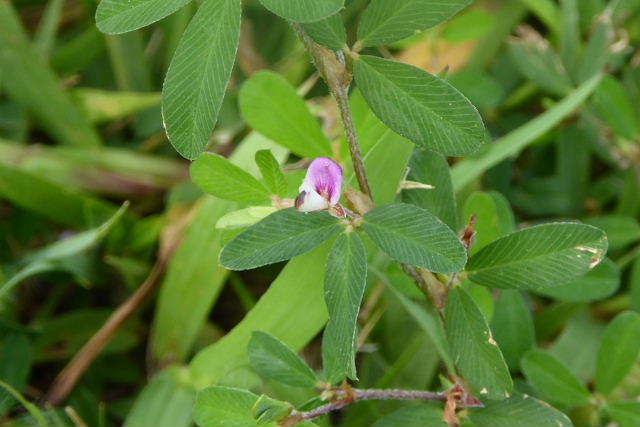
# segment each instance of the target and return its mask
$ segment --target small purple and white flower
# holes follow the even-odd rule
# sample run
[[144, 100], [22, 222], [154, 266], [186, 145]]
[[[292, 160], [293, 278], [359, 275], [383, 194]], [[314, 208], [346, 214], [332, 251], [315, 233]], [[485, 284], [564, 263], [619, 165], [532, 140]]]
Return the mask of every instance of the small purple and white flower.
[[325, 157], [320, 157], [313, 160], [308, 169], [304, 180], [299, 189], [300, 193], [295, 200], [295, 207], [298, 211], [307, 212], [329, 210], [338, 216], [344, 216], [344, 211], [340, 205], [339, 202], [341, 196], [343, 175], [342, 168], [334, 161]]

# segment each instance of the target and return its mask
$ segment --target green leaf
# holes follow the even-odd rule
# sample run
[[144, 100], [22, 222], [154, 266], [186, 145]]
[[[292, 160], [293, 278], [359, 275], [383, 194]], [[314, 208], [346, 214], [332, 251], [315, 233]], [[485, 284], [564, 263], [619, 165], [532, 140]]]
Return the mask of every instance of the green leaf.
[[25, 279], [33, 275], [48, 271], [55, 270], [59, 267], [57, 263], [65, 258], [76, 256], [81, 252], [86, 250], [94, 246], [104, 238], [112, 228], [124, 214], [129, 205], [127, 201], [110, 219], [95, 229], [82, 232], [62, 240], [56, 242], [33, 253], [24, 259], [29, 263], [21, 269], [13, 276], [0, 286], [0, 299], [15, 286]]
[[231, 229], [244, 228], [252, 225], [263, 219], [269, 215], [275, 213], [278, 209], [272, 206], [253, 206], [251, 207], [230, 212], [221, 217], [215, 224], [216, 228], [223, 229]]
[[585, 82], [573, 92], [547, 111], [533, 119], [491, 144], [476, 157], [465, 159], [457, 163], [452, 169], [452, 179], [456, 193], [479, 177], [486, 171], [504, 160], [515, 156], [523, 149], [553, 128], [585, 101], [594, 91], [603, 76], [598, 73]]
[[549, 288], [538, 290], [536, 292], [562, 301], [583, 302], [589, 302], [603, 299], [613, 294], [618, 288], [620, 284], [620, 277], [621, 273], [615, 263], [606, 257], [605, 260], [584, 276], [570, 282], [553, 288]]
[[532, 350], [521, 360], [522, 371], [528, 380], [539, 392], [541, 397], [547, 400], [560, 403], [569, 406], [580, 406], [589, 404], [591, 396], [588, 390], [573, 373], [554, 356], [549, 353], [539, 350]]
[[254, 177], [222, 156], [210, 153], [205, 153], [198, 158], [191, 166], [190, 171], [192, 179], [197, 185], [205, 191], [213, 195], [222, 199], [235, 201], [252, 202], [262, 201], [269, 198], [270, 193], [264, 185]]
[[614, 390], [627, 375], [635, 363], [640, 353], [640, 314], [630, 311], [625, 311], [614, 318], [608, 325], [599, 348], [595, 381], [597, 391], [606, 394]]
[[357, 381], [355, 361], [357, 346], [357, 340], [358, 332], [357, 319], [366, 284], [367, 266], [366, 252], [360, 237], [354, 232], [341, 234], [336, 240], [327, 260], [325, 276], [325, 300], [329, 315], [329, 321], [324, 332], [322, 346], [322, 353], [324, 370], [327, 380], [332, 383], [339, 383], [346, 377]]
[[446, 20], [463, 8], [471, 3], [471, 0], [449, 0], [444, 2], [437, 0], [373, 0], [362, 16], [357, 35], [360, 42], [365, 46], [379, 46], [411, 36], [418, 31], [430, 28]]
[[272, 194], [278, 195], [284, 197], [288, 189], [288, 185], [277, 160], [273, 155], [270, 150], [260, 150], [256, 152], [255, 159], [258, 166], [267, 186]]
[[281, 341], [269, 334], [261, 331], [257, 331], [252, 334], [251, 340], [248, 345], [248, 354], [252, 369], [264, 378], [269, 379], [293, 386], [293, 387], [312, 388], [316, 386], [317, 379], [314, 373], [307, 364]]
[[474, 228], [476, 233], [473, 244], [471, 248], [471, 255], [473, 255], [486, 246], [497, 239], [514, 231], [515, 227], [515, 222], [514, 217], [508, 202], [504, 196], [498, 192], [492, 191], [490, 192], [473, 192], [467, 199], [463, 207], [464, 217], [464, 221], [468, 221], [472, 214], [476, 214], [476, 222]]
[[96, 13], [96, 24], [100, 31], [110, 34], [117, 34], [135, 30], [155, 22], [173, 13], [191, 1], [192, 0], [102, 0], [99, 4]]
[[[33, 360], [33, 346], [30, 339], [26, 334], [14, 332], [5, 332], [2, 337], [2, 342], [0, 354], [0, 379], [19, 391], [22, 391], [28, 382]], [[13, 397], [3, 391], [0, 391], [0, 415], [4, 416], [13, 405], [15, 401]]]
[[336, 13], [344, 7], [344, 0], [260, 0], [263, 6], [275, 14], [287, 20], [298, 22], [314, 22], [328, 17]]
[[0, 65], [3, 90], [13, 99], [32, 113], [39, 124], [57, 141], [62, 144], [89, 147], [95, 147], [101, 144], [99, 136], [67, 92], [59, 82], [58, 78], [31, 44], [21, 25], [20, 19], [11, 5], [10, 1], [0, 0]]
[[640, 240], [640, 223], [634, 218], [622, 215], [604, 215], [585, 219], [585, 223], [601, 229], [606, 233], [609, 241], [610, 250], [621, 249], [636, 241]]
[[485, 401], [485, 408], [473, 408], [469, 410], [469, 418], [477, 427], [529, 427], [533, 426], [544, 427], [570, 427], [573, 425], [568, 417], [563, 413], [544, 402], [527, 395], [515, 395], [507, 399], [500, 401]]
[[607, 403], [604, 407], [607, 413], [616, 423], [622, 427], [634, 427], [640, 425], [640, 402], [632, 401], [626, 402], [617, 402]]
[[210, 387], [200, 391], [197, 395], [195, 405], [193, 409], [193, 417], [196, 424], [201, 427], [216, 426], [241, 427], [257, 427], [259, 425], [252, 415], [252, 410], [259, 397], [249, 391], [224, 387]]
[[309, 251], [337, 233], [342, 227], [338, 219], [325, 212], [318, 212], [302, 213], [290, 208], [272, 214], [253, 226], [241, 233], [228, 243], [222, 251], [220, 257], [221, 264], [227, 268], [234, 270], [245, 270], [290, 259]]
[[506, 399], [512, 391], [513, 385], [506, 363], [485, 319], [477, 306], [467, 293], [460, 286], [450, 290], [445, 309], [445, 323], [447, 335], [453, 358], [456, 362], [462, 376], [472, 385], [475, 394], [498, 400]]
[[495, 339], [502, 351], [505, 359], [512, 372], [520, 369], [520, 361], [523, 355], [535, 346], [535, 332], [531, 310], [529, 308], [520, 292], [512, 290], [503, 290], [496, 303], [493, 316], [491, 320], [491, 327]]
[[458, 229], [457, 209], [448, 164], [446, 158], [440, 154], [425, 150], [414, 150], [409, 165], [408, 179], [417, 182], [434, 186], [434, 189], [419, 189], [403, 190], [403, 200], [431, 212], [439, 218], [453, 230]]
[[406, 427], [422, 427], [426, 426], [435, 427], [446, 427], [449, 425], [444, 421], [443, 414], [443, 410], [437, 406], [427, 405], [414, 405], [410, 406], [406, 406], [394, 411], [373, 423], [371, 427], [395, 427], [399, 426]]
[[447, 155], [465, 155], [476, 151], [485, 140], [484, 129], [481, 117], [473, 105], [451, 85], [419, 68], [406, 64], [376, 57], [362, 55], [354, 63], [354, 73], [356, 81], [366, 101], [377, 116], [392, 130], [416, 143], [419, 147], [429, 149]]
[[184, 33], [167, 73], [163, 89], [163, 116], [167, 134], [173, 146], [180, 154], [189, 159], [194, 159], [206, 148], [215, 126], [220, 108], [232, 70], [239, 40], [241, 5], [240, 0], [204, 0]]
[[449, 273], [458, 271], [463, 268], [466, 261], [466, 254], [463, 246], [454, 232], [432, 214], [418, 207], [407, 204], [393, 204], [376, 208], [365, 215], [362, 227], [370, 238], [385, 252], [392, 258], [400, 262], [422, 267], [438, 273]]
[[161, 427], [166, 427], [186, 425], [192, 425], [192, 411], [196, 395], [195, 390], [185, 381], [186, 375], [185, 369], [174, 366], [170, 366], [154, 376], [148, 383], [129, 412], [124, 423], [124, 427], [143, 427], [151, 425]]
[[551, 223], [532, 227], [515, 232], [488, 245], [470, 259], [467, 268], [470, 280], [482, 285], [495, 288], [535, 290], [562, 285], [585, 274], [602, 260], [607, 248], [606, 235], [600, 230], [591, 226], [574, 223]]
[[242, 87], [239, 94], [239, 107], [244, 118], [251, 127], [263, 135], [289, 149], [299, 156], [308, 157], [331, 156], [331, 148], [318, 122], [309, 111], [301, 97], [296, 93], [295, 88], [280, 75], [269, 71], [261, 71], [254, 74]]
[[336, 14], [328, 18], [320, 21], [319, 21], [302, 25], [306, 33], [317, 43], [325, 46], [337, 51], [341, 50], [347, 43], [347, 38], [346, 31], [341, 14]]

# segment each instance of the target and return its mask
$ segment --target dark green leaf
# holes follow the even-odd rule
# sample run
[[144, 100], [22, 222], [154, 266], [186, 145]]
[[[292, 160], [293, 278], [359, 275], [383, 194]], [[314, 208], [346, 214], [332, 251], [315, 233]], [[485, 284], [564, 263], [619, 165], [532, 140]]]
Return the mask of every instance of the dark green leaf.
[[488, 245], [470, 259], [467, 268], [470, 280], [488, 287], [524, 289], [533, 290], [562, 285], [585, 274], [602, 260], [607, 248], [607, 237], [601, 230], [591, 226], [574, 223], [552, 223], [532, 227], [513, 233]]
[[437, 273], [449, 273], [458, 271], [463, 268], [466, 261], [466, 256], [464, 248], [455, 233], [431, 213], [412, 205], [404, 204], [393, 204], [379, 207], [365, 214], [362, 226], [370, 238], [391, 257], [397, 261], [425, 268]]
[[161, 19], [171, 14], [191, 1], [192, 0], [102, 0], [99, 4], [96, 13], [96, 23], [98, 28], [103, 32], [110, 34], [116, 34], [135, 30], [148, 25]]
[[360, 237], [354, 232], [341, 234], [336, 240], [327, 260], [325, 276], [325, 299], [329, 315], [329, 320], [323, 336], [322, 349], [323, 365], [326, 378], [330, 383], [339, 383], [346, 377], [357, 380], [355, 361], [358, 335], [357, 318], [366, 284], [367, 267], [366, 252]]
[[312, 39], [317, 43], [325, 46], [337, 51], [341, 50], [346, 45], [347, 41], [346, 29], [345, 28], [341, 14], [336, 14], [324, 20], [311, 23], [303, 24], [303, 28]]
[[236, 201], [255, 202], [267, 199], [271, 194], [264, 185], [254, 177], [222, 156], [215, 154], [205, 153], [192, 163], [190, 171], [192, 179], [197, 185], [205, 191], [213, 195], [222, 199]]
[[448, 425], [443, 418], [443, 410], [437, 406], [423, 405], [404, 406], [403, 407], [387, 415], [373, 423], [371, 427], [395, 427], [399, 426], [406, 427], [422, 427], [426, 426], [433, 427], [447, 427]]
[[416, 143], [419, 147], [429, 149], [447, 155], [465, 155], [475, 152], [484, 141], [484, 127], [480, 116], [474, 106], [459, 92], [448, 83], [416, 67], [402, 63], [371, 56], [360, 56], [354, 63], [354, 72], [356, 81], [366, 101], [377, 116], [392, 130]]
[[239, 104], [243, 117], [252, 128], [269, 138], [303, 157], [331, 156], [331, 147], [323, 133], [318, 122], [312, 115], [301, 97], [296, 93], [295, 88], [280, 75], [269, 71], [261, 71], [256, 73], [243, 85], [239, 95]]
[[473, 423], [479, 427], [529, 427], [533, 426], [542, 427], [570, 427], [573, 425], [568, 417], [560, 411], [550, 406], [544, 402], [527, 395], [515, 395], [503, 401], [485, 401], [485, 408], [474, 408], [469, 410], [469, 417]]
[[598, 353], [596, 376], [596, 387], [597, 391], [606, 394], [610, 393], [616, 386], [620, 384], [627, 375], [637, 360], [640, 353], [640, 314], [630, 311], [626, 311], [615, 317], [607, 327], [600, 346]]
[[562, 301], [587, 302], [603, 299], [612, 294], [617, 290], [620, 284], [620, 272], [615, 263], [606, 257], [605, 260], [584, 276], [577, 279], [569, 283], [552, 288], [537, 290], [536, 292]]
[[290, 259], [309, 251], [334, 235], [342, 228], [338, 219], [325, 212], [302, 213], [292, 208], [276, 212], [241, 233], [229, 242], [222, 251], [220, 257], [221, 264], [227, 268], [234, 270], [245, 270]]
[[445, 317], [447, 337], [451, 348], [452, 355], [462, 375], [472, 386], [476, 395], [485, 396], [491, 399], [501, 400], [507, 398], [512, 391], [513, 385], [508, 369], [502, 354], [496, 342], [493, 338], [488, 325], [480, 310], [466, 292], [458, 286], [450, 291], [446, 305]]
[[183, 35], [166, 76], [163, 89], [163, 115], [167, 134], [174, 148], [186, 158], [194, 159], [206, 148], [214, 128], [234, 63], [240, 31], [241, 0], [205, 0], [200, 7]]
[[[2, 338], [2, 344], [0, 348], [0, 379], [17, 390], [21, 392], [28, 382], [33, 360], [33, 346], [29, 338], [25, 334], [19, 333], [10, 333]], [[4, 390], [0, 390], [0, 414], [4, 416], [16, 400]]]
[[516, 371], [520, 369], [520, 361], [523, 355], [535, 345], [535, 333], [532, 314], [523, 297], [518, 291], [510, 290], [503, 290], [495, 305], [494, 315], [491, 320], [491, 326], [495, 339], [502, 351], [506, 361], [512, 371]]
[[454, 196], [448, 164], [445, 157], [437, 153], [424, 150], [415, 150], [409, 163], [409, 170], [408, 179], [417, 182], [434, 186], [436, 188], [430, 189], [417, 189], [405, 190], [403, 193], [403, 200], [431, 212], [439, 218], [453, 230], [458, 228], [456, 205], [456, 201]]
[[298, 22], [314, 22], [328, 17], [336, 13], [344, 7], [344, 0], [259, 0], [265, 8], [285, 19]]
[[373, 0], [363, 15], [358, 31], [358, 39], [365, 46], [377, 46], [382, 45], [411, 36], [418, 31], [430, 28], [448, 19], [471, 2], [471, 0], [449, 0], [445, 2], [436, 0]]
[[317, 379], [314, 373], [308, 365], [282, 342], [268, 333], [257, 331], [252, 334], [251, 340], [248, 345], [248, 355], [252, 368], [262, 377], [276, 381], [296, 387], [311, 388], [316, 387]]
[[529, 381], [539, 392], [541, 397], [547, 400], [564, 404], [570, 406], [580, 406], [589, 404], [591, 396], [587, 388], [557, 358], [546, 352], [539, 350], [532, 350], [522, 359], [521, 364], [522, 369], [526, 377]]
[[287, 182], [284, 176], [277, 160], [273, 155], [270, 150], [259, 150], [255, 156], [255, 160], [259, 168], [265, 182], [272, 194], [278, 195], [284, 197], [286, 194], [288, 187]]

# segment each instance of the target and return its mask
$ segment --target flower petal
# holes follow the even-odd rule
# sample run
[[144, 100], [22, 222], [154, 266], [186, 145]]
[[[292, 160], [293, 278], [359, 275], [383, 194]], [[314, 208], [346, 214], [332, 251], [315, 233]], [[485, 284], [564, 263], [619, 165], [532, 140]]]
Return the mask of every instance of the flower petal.
[[325, 157], [319, 157], [312, 162], [309, 167], [304, 181], [300, 188], [301, 191], [315, 192], [327, 200], [331, 206], [338, 203], [341, 196], [343, 174], [342, 169], [337, 163], [330, 159]]
[[295, 207], [298, 211], [305, 212], [310, 212], [324, 210], [329, 208], [329, 201], [324, 198], [320, 195], [314, 191], [307, 191], [303, 190], [295, 200]]

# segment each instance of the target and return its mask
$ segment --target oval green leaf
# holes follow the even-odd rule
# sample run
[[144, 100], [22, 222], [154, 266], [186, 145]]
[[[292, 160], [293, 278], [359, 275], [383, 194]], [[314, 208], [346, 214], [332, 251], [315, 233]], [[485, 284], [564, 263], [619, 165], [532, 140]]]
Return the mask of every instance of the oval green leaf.
[[367, 267], [366, 252], [360, 237], [354, 232], [341, 234], [336, 240], [327, 260], [324, 285], [325, 299], [329, 315], [329, 320], [323, 336], [322, 349], [323, 364], [326, 378], [330, 383], [339, 383], [346, 377], [357, 381], [355, 361], [357, 346], [357, 318], [366, 284]]
[[245, 120], [253, 129], [272, 140], [289, 149], [296, 154], [305, 157], [331, 156], [331, 147], [318, 122], [312, 115], [302, 99], [296, 92], [295, 88], [280, 75], [269, 71], [261, 71], [254, 74], [242, 87], [239, 94], [239, 104], [240, 110]]
[[220, 255], [220, 262], [224, 267], [234, 270], [245, 270], [290, 259], [309, 251], [327, 240], [342, 229], [338, 219], [325, 212], [302, 213], [290, 208], [272, 214], [235, 237], [225, 246]]
[[626, 311], [615, 317], [607, 327], [598, 352], [597, 364], [595, 381], [597, 390], [602, 393], [607, 394], [622, 382], [634, 365], [640, 353], [640, 314], [630, 311]]
[[97, 7], [96, 16], [96, 24], [99, 30], [108, 34], [117, 34], [135, 30], [155, 22], [173, 13], [191, 1], [192, 0], [102, 0]]
[[589, 302], [603, 299], [613, 294], [619, 288], [620, 282], [620, 271], [614, 262], [607, 258], [584, 276], [565, 284], [555, 287], [542, 289], [535, 292], [561, 301], [582, 302]]
[[252, 410], [259, 397], [249, 391], [225, 387], [210, 387], [202, 390], [197, 394], [195, 405], [193, 409], [193, 417], [196, 424], [201, 427], [217, 426], [256, 427], [259, 425], [252, 415]]
[[525, 300], [520, 292], [513, 290], [503, 290], [495, 305], [494, 315], [491, 319], [491, 328], [494, 334], [495, 339], [502, 350], [505, 360], [512, 371], [518, 371], [520, 368], [520, 361], [523, 355], [533, 348], [535, 344], [535, 332], [532, 314]]
[[303, 24], [303, 28], [312, 39], [317, 43], [325, 46], [337, 51], [342, 49], [347, 43], [347, 38], [345, 26], [341, 14], [336, 14], [324, 20], [311, 23]]
[[269, 197], [270, 193], [264, 185], [254, 177], [229, 161], [229, 160], [217, 154], [206, 153], [201, 156], [191, 165], [190, 172], [192, 179], [197, 185], [205, 191], [213, 195], [222, 199], [236, 201], [255, 202], [264, 200]]
[[420, 147], [432, 150], [445, 155], [456, 156], [468, 155], [476, 151], [485, 139], [483, 122], [478, 112], [468, 99], [447, 82], [416, 67], [402, 63], [371, 56], [360, 56], [354, 63], [354, 73], [356, 81], [366, 101], [377, 116], [390, 128], [397, 133], [409, 139]]
[[180, 42], [167, 73], [163, 88], [163, 118], [167, 134], [174, 148], [183, 156], [189, 159], [195, 159], [207, 146], [215, 126], [220, 108], [232, 70], [239, 40], [241, 7], [241, 0], [205, 0], [187, 28]]
[[281, 341], [269, 334], [261, 331], [257, 331], [252, 334], [251, 340], [248, 345], [248, 354], [252, 369], [264, 378], [269, 379], [293, 386], [293, 387], [312, 388], [316, 387], [317, 379], [314, 373], [307, 364]]
[[541, 397], [547, 400], [560, 403], [569, 406], [580, 406], [589, 404], [591, 396], [585, 385], [563, 364], [556, 357], [549, 353], [539, 350], [531, 350], [521, 361], [522, 370], [528, 380], [539, 392]]
[[344, 0], [260, 0], [263, 6], [275, 14], [287, 20], [298, 22], [314, 22], [328, 17], [336, 13], [344, 7]]
[[469, 418], [477, 427], [529, 427], [533, 426], [542, 427], [572, 427], [573, 425], [570, 419], [563, 413], [544, 402], [527, 395], [517, 395], [502, 401], [485, 401], [485, 408], [473, 408], [469, 410]]
[[452, 273], [462, 269], [466, 261], [465, 249], [454, 232], [443, 223], [434, 215], [418, 207], [407, 204], [393, 204], [379, 207], [367, 213], [364, 217], [363, 227], [369, 237], [385, 252], [392, 258], [400, 262], [425, 268], [437, 273]]
[[364, 46], [378, 46], [409, 37], [417, 31], [428, 29], [448, 19], [471, 2], [471, 0], [373, 0], [364, 13], [358, 31], [358, 38]]
[[472, 386], [476, 396], [484, 396], [491, 399], [500, 400], [507, 398], [512, 391], [513, 385], [509, 371], [499, 347], [493, 338], [487, 322], [472, 298], [462, 288], [458, 287], [451, 290], [447, 299], [445, 323], [448, 341], [451, 347], [451, 353], [462, 375]]
[[288, 187], [286, 179], [281, 170], [280, 165], [275, 157], [270, 150], [258, 150], [255, 155], [255, 161], [259, 168], [265, 182], [271, 193], [284, 197], [287, 191]]
[[471, 280], [484, 286], [497, 288], [535, 290], [562, 285], [584, 275], [602, 260], [607, 249], [607, 238], [603, 231], [588, 225], [573, 223], [552, 223], [532, 227], [510, 234], [488, 245], [470, 259], [467, 268]]

